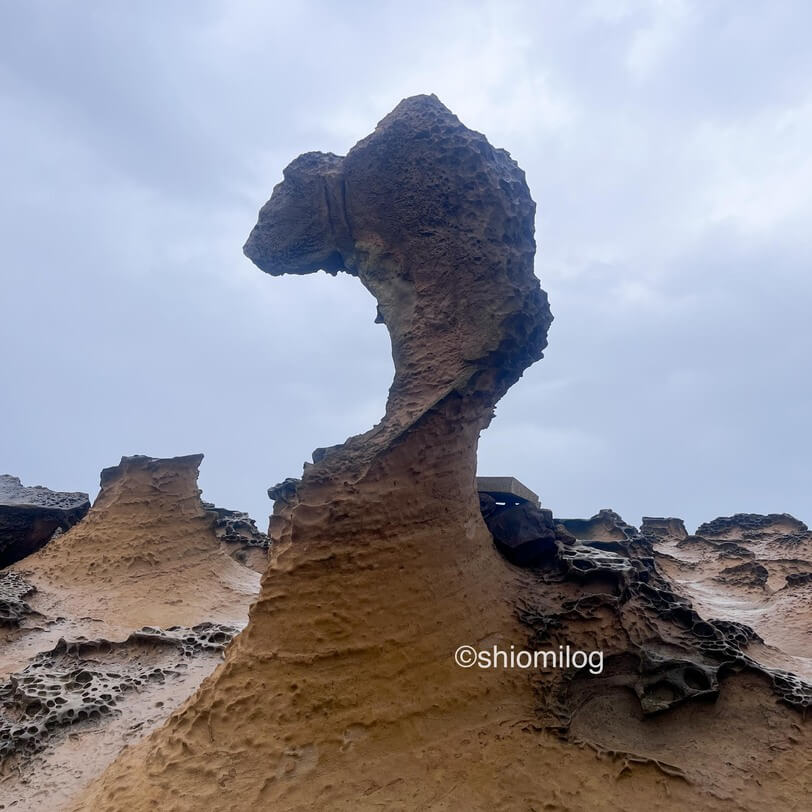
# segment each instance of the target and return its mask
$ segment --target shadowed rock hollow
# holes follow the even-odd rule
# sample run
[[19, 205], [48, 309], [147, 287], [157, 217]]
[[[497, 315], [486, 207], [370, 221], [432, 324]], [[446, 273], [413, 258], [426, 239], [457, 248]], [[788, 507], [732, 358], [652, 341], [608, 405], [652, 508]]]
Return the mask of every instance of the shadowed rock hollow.
[[[680, 705], [667, 727], [652, 729], [625, 678], [642, 657], [635, 647], [662, 639], [642, 608], [620, 632], [615, 627], [621, 601], [627, 572], [646, 573], [615, 552], [574, 545], [571, 534], [552, 530], [570, 543], [567, 561], [600, 557], [599, 577], [556, 586], [560, 580], [514, 566], [499, 556], [481, 516], [475, 482], [477, 441], [500, 397], [542, 353], [552, 316], [533, 270], [533, 204], [522, 173], [510, 156], [461, 124], [433, 95], [406, 99], [345, 157], [311, 152], [293, 161], [262, 211], [246, 245], [245, 254], [270, 275], [344, 271], [357, 276], [378, 302], [378, 317], [390, 333], [395, 372], [384, 417], [373, 429], [314, 455], [301, 476], [274, 489], [271, 559], [245, 631], [233, 642], [221, 667], [162, 729], [121, 756], [84, 797], [76, 809], [460, 809], [603, 808], [676, 809], [692, 804], [712, 809], [741, 793], [752, 740], [731, 744], [761, 701], [772, 702], [763, 675], [742, 675], [711, 716], [698, 702]], [[559, 690], [562, 677], [507, 669], [459, 668], [452, 657], [458, 646], [524, 648], [544, 633], [548, 619], [558, 625], [553, 639], [563, 639], [573, 617], [573, 644], [614, 647], [617, 665], [600, 684], [583, 678], [575, 692]], [[772, 778], [746, 792], [758, 803], [799, 798], [802, 754], [785, 741], [795, 710], [778, 706], [764, 725], [778, 744], [763, 758]], [[563, 696], [594, 709], [585, 714], [566, 708], [588, 750], [548, 732], [562, 716], [543, 704]], [[729, 767], [713, 772], [722, 751]], [[696, 749], [697, 729], [707, 745]]]

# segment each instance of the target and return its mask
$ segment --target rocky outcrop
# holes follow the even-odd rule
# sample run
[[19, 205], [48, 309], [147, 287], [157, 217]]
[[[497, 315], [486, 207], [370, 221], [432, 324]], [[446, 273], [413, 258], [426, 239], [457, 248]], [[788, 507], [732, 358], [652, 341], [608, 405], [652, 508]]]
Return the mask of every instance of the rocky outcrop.
[[671, 517], [667, 518], [653, 517], [643, 517], [640, 532], [645, 538], [652, 542], [671, 540], [679, 541], [686, 538], [688, 534], [682, 519]]
[[25, 599], [37, 590], [30, 584], [17, 572], [6, 571], [0, 573], [0, 626], [17, 626], [24, 617], [32, 613], [32, 609]]
[[800, 572], [791, 573], [785, 576], [785, 582], [787, 587], [803, 586], [808, 584], [812, 584], [812, 572], [806, 571]]
[[[765, 675], [782, 701], [803, 710], [812, 705], [812, 688], [792, 674], [762, 665], [745, 653], [750, 643], [761, 638], [743, 623], [703, 619], [657, 566], [653, 542], [625, 524], [615, 512], [605, 510], [589, 521], [568, 520], [569, 525], [583, 535], [579, 541], [560, 524], [555, 525], [550, 511], [528, 503], [502, 508], [480, 493], [480, 507], [497, 549], [509, 560], [532, 570], [533, 589], [527, 589], [520, 603], [520, 618], [532, 629], [534, 648], [588, 650], [599, 635], [604, 666], [611, 675], [611, 691], [622, 685], [636, 693], [643, 715], [659, 714], [689, 700], [717, 698], [723, 674], [747, 669]], [[558, 677], [544, 682], [545, 723], [560, 732], [568, 732], [590, 696], [601, 692], [601, 676], [590, 674], [586, 677], [559, 672]], [[753, 562], [723, 569], [714, 579], [724, 584], [761, 588], [766, 584], [768, 569]], [[663, 539], [680, 540], [680, 519], [653, 522]], [[600, 615], [611, 619], [612, 635], [596, 631], [595, 619]], [[626, 533], [627, 538], [606, 540], [607, 530]]]
[[[358, 278], [377, 300], [378, 317], [390, 334], [395, 370], [384, 417], [372, 430], [323, 451], [276, 503], [271, 521], [272, 557], [249, 622], [216, 678], [143, 752], [124, 760], [105, 780], [94, 803], [100, 807], [163, 804], [161, 786], [182, 786], [189, 808], [214, 803], [219, 787], [201, 781], [198, 767], [214, 775], [234, 769], [241, 794], [234, 805], [251, 797], [273, 805], [290, 792], [315, 798], [348, 770], [356, 775], [343, 791], [361, 797], [360, 783], [389, 779], [377, 768], [351, 769], [359, 747], [393, 753], [382, 741], [401, 730], [404, 753], [417, 732], [409, 721], [429, 712], [439, 725], [463, 697], [484, 713], [482, 722], [498, 713], [492, 677], [456, 668], [451, 656], [462, 641], [515, 633], [516, 621], [504, 598], [511, 577], [504, 565], [495, 567], [491, 538], [481, 519], [475, 483], [477, 438], [492, 417], [494, 405], [530, 364], [541, 357], [552, 315], [533, 271], [535, 209], [522, 172], [509, 155], [464, 126], [433, 95], [406, 99], [345, 157], [308, 152], [288, 166], [244, 248], [247, 255], [270, 275], [344, 271]], [[269, 775], [291, 775], [315, 760], [320, 764], [316, 785], [267, 780]], [[165, 746], [190, 748], [191, 759], [169, 765], [159, 754]], [[197, 738], [198, 721], [210, 717], [216, 745]], [[254, 756], [241, 767], [227, 752], [240, 752], [250, 739]], [[268, 685], [261, 703], [246, 690], [247, 682]], [[158, 769], [165, 776], [146, 791], [141, 776]], [[245, 703], [252, 713], [222, 712]]]
[[[32, 571], [31, 582], [45, 594], [60, 594], [59, 612], [64, 615], [91, 616], [101, 619], [112, 636], [145, 625], [166, 626], [177, 625], [190, 626], [203, 620], [230, 622], [240, 617], [248, 600], [255, 592], [257, 576], [236, 562], [223, 550], [215, 528], [218, 516], [203, 505], [197, 483], [202, 454], [164, 459], [140, 455], [122, 457], [119, 464], [101, 471], [99, 493], [84, 521], [17, 566]], [[200, 588], [218, 596], [224, 611], [216, 617], [207, 617], [201, 611]], [[185, 585], [196, 584], [191, 594]], [[46, 614], [56, 608], [45, 607]]]
[[590, 519], [555, 519], [556, 523], [561, 525], [574, 536], [578, 539], [587, 540], [631, 540], [639, 537], [639, 531], [634, 527], [626, 523], [617, 513], [610, 509], [602, 509]]
[[508, 505], [500, 505], [490, 496], [480, 493], [479, 497], [481, 513], [497, 547], [507, 559], [520, 566], [536, 564], [552, 556], [556, 550], [555, 542], [557, 537], [568, 540], [569, 536], [558, 532], [550, 510], [542, 509], [528, 502]]
[[723, 568], [718, 575], [714, 576], [714, 580], [718, 582], [737, 586], [762, 588], [766, 585], [769, 575], [769, 571], [762, 565], [752, 561], [729, 567]]
[[122, 642], [82, 639], [73, 643], [62, 640], [51, 650], [38, 654], [21, 672], [12, 674], [0, 684], [0, 767], [7, 768], [10, 761], [42, 751], [50, 740], [64, 733], [65, 729], [86, 722], [99, 723], [102, 718], [113, 713], [128, 691], [144, 691], [150, 683], [164, 683], [186, 666], [191, 657], [220, 653], [235, 635], [235, 628], [205, 623], [191, 628], [173, 627], [166, 630], [145, 628], [131, 634]]
[[[499, 557], [480, 511], [475, 482], [477, 437], [493, 416], [494, 404], [543, 351], [551, 315], [533, 272], [533, 206], [522, 173], [508, 155], [462, 125], [434, 96], [406, 99], [345, 157], [311, 152], [293, 161], [263, 210], [244, 250], [270, 275], [344, 271], [358, 277], [377, 300], [377, 318], [390, 332], [395, 373], [383, 419], [366, 433], [315, 453], [301, 477], [274, 487], [271, 558], [247, 627], [228, 650], [224, 664], [165, 726], [124, 754], [76, 804], [75, 809], [530, 809], [535, 808], [714, 809], [794, 803], [803, 798], [809, 736], [797, 723], [808, 694], [802, 682], [745, 659], [756, 636], [743, 625], [703, 618], [658, 570], [649, 542], [609, 511], [569, 529], [547, 511], [490, 517], [504, 550], [537, 545], [526, 569]], [[508, 651], [542, 645], [562, 650], [571, 642], [606, 655], [601, 671], [567, 663], [558, 669], [460, 668], [453, 655], [461, 646]], [[759, 782], [741, 781], [756, 770]]]
[[749, 646], [749, 655], [769, 666], [775, 666], [798, 674], [808, 681], [812, 681], [809, 633], [798, 619], [807, 614], [812, 598], [803, 574], [812, 570], [812, 536], [804, 523], [787, 514], [740, 514], [730, 517], [721, 517], [701, 525], [694, 534], [681, 539], [674, 535], [663, 535], [655, 541], [656, 558], [663, 572], [681, 592], [691, 599], [696, 609], [706, 617], [721, 617], [751, 626], [760, 641]]
[[233, 558], [231, 550], [263, 539], [243, 514], [207, 508], [201, 501], [197, 480], [202, 454], [175, 458], [127, 457], [101, 473], [101, 490], [85, 519], [31, 555], [0, 573], [0, 807], [64, 809], [77, 789], [98, 775], [126, 743], [137, 741], [183, 702], [222, 659], [222, 650], [247, 620], [248, 605], [258, 592], [259, 575]]
[[261, 573], [267, 565], [270, 540], [267, 535], [258, 530], [256, 523], [247, 513], [218, 507], [208, 502], [202, 502], [204, 508], [215, 515], [215, 534], [225, 545], [230, 555], [241, 563]]
[[24, 558], [44, 546], [52, 537], [57, 530], [65, 531], [82, 519], [90, 508], [88, 494], [79, 492], [56, 492], [42, 486], [24, 487], [19, 478], [8, 475], [0, 475], [0, 569]]
[[697, 528], [696, 535], [708, 538], [759, 538], [765, 533], [771, 532], [786, 535], [802, 534], [808, 532], [808, 526], [789, 514], [747, 514], [742, 513], [727, 517], [719, 517], [710, 522], [704, 523]]

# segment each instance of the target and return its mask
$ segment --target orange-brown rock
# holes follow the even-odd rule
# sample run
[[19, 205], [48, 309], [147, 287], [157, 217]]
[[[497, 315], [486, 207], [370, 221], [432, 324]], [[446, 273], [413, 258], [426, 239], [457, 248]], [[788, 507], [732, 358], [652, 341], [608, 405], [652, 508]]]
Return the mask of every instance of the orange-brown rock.
[[[637, 690], [627, 679], [676, 627], [676, 649], [689, 651], [702, 634], [746, 638], [735, 628], [708, 631], [687, 603], [658, 580], [646, 591], [653, 570], [644, 547], [571, 544], [550, 571], [522, 570], [499, 557], [481, 517], [475, 484], [476, 443], [498, 400], [529, 364], [541, 357], [551, 316], [533, 271], [533, 204], [520, 170], [509, 156], [463, 125], [432, 95], [406, 99], [345, 157], [310, 152], [289, 165], [244, 249], [269, 274], [349, 271], [371, 291], [391, 338], [395, 372], [383, 420], [367, 433], [320, 452], [298, 480], [275, 489], [271, 560], [245, 630], [228, 649], [224, 663], [167, 725], [121, 756], [75, 807], [79, 809], [120, 810], [366, 810], [663, 809], [791, 806], [805, 796], [809, 740], [796, 709], [774, 704], [769, 676], [743, 668], [726, 679], [725, 691], [695, 683], [707, 673], [682, 663], [679, 676], [692, 696], [652, 721], [644, 708], [669, 707], [670, 670]], [[457, 646], [524, 648], [549, 631], [558, 639], [605, 649], [613, 658], [606, 672], [591, 679], [579, 670], [574, 691], [561, 691], [561, 676], [515, 669], [460, 668], [453, 660]], [[633, 601], [622, 591], [634, 582]]]
[[231, 557], [232, 540], [221, 539], [220, 516], [202, 504], [197, 479], [202, 454], [169, 459], [125, 456], [118, 465], [101, 472], [101, 490], [85, 519], [38, 551], [0, 573], [0, 807], [39, 810], [66, 809], [72, 798], [110, 763], [125, 743], [137, 741], [188, 697], [217, 664], [228, 641], [245, 624], [249, 602], [257, 595], [259, 575]]
[[[256, 577], [224, 551], [215, 529], [216, 517], [201, 501], [197, 480], [202, 454], [159, 460], [144, 456], [123, 457], [119, 465], [102, 470], [99, 493], [85, 519], [32, 556], [14, 565], [13, 570], [25, 573], [37, 590], [39, 611], [70, 617], [93, 616], [104, 634], [115, 636], [143, 625], [167, 626], [196, 624], [202, 620], [228, 622], [242, 617], [246, 603], [255, 593]], [[186, 584], [195, 584], [195, 589], [185, 589]]]

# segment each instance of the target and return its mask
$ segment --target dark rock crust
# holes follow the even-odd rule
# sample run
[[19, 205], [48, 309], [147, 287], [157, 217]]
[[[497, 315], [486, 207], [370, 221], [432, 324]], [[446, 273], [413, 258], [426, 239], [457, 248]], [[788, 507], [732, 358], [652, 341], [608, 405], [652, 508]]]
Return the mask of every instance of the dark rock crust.
[[[530, 628], [532, 647], [543, 650], [562, 645], [587, 648], [595, 633], [595, 626], [608, 623], [615, 631], [601, 641], [607, 655], [604, 674], [599, 676], [575, 673], [554, 675], [538, 683], [548, 724], [563, 733], [567, 731], [574, 711], [589, 697], [620, 684], [634, 691], [645, 716], [662, 712], [688, 700], [715, 700], [723, 676], [748, 669], [766, 676], [778, 697], [786, 704], [804, 710], [812, 705], [812, 687], [791, 673], [762, 666], [746, 654], [747, 645], [761, 638], [748, 626], [728, 621], [703, 619], [657, 567], [651, 538], [654, 527], [668, 529], [669, 535], [679, 537], [681, 520], [649, 520], [648, 534], [642, 535], [612, 510], [602, 510], [590, 520], [553, 520], [551, 511], [528, 504], [502, 509], [491, 499], [480, 497], [482, 514], [498, 549], [513, 563], [530, 568], [528, 578], [545, 587], [528, 589], [519, 609], [519, 618]], [[752, 561], [723, 570], [719, 579], [727, 583], [763, 588], [768, 574], [766, 568]], [[754, 519], [746, 524], [757, 529], [771, 523]], [[718, 526], [727, 529], [727, 522], [717, 520]]]
[[24, 487], [19, 478], [8, 475], [0, 475], [0, 569], [22, 559], [44, 546], [58, 530], [65, 531], [82, 519], [90, 509], [89, 494], [78, 492], [56, 492], [42, 486]]

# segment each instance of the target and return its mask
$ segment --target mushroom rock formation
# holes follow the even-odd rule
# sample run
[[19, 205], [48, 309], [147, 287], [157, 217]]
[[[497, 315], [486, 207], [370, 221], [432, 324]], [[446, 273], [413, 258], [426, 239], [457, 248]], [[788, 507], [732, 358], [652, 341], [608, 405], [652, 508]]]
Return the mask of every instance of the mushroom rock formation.
[[[270, 275], [344, 271], [356, 276], [377, 299], [378, 319], [390, 333], [395, 371], [383, 420], [367, 432], [316, 453], [301, 475], [272, 488], [271, 555], [247, 626], [230, 647], [224, 663], [165, 726], [121, 756], [75, 805], [76, 810], [412, 809], [637, 808], [722, 808], [728, 797], [743, 798], [741, 771], [754, 767], [750, 746], [765, 744], [755, 763], [764, 773], [761, 784], [745, 787], [754, 801], [778, 803], [803, 796], [805, 751], [782, 735], [803, 738], [793, 708], [775, 705], [769, 675], [743, 669], [727, 679], [737, 690], [717, 691], [718, 672], [704, 661], [749, 635], [734, 625], [706, 629], [686, 601], [654, 576], [645, 540], [580, 543], [544, 515], [536, 523], [558, 551], [545, 569], [517, 567], [499, 556], [481, 515], [475, 482], [477, 440], [500, 397], [542, 353], [552, 316], [533, 270], [533, 204], [521, 171], [507, 154], [461, 124], [433, 95], [406, 99], [344, 157], [310, 152], [290, 163], [245, 245], [245, 254]], [[610, 648], [604, 675], [458, 667], [453, 652], [464, 644], [481, 650], [523, 648], [548, 634], [563, 640], [571, 631], [573, 642]], [[640, 668], [650, 645], [676, 626], [682, 645], [651, 645], [653, 660]], [[700, 638], [711, 638], [693, 661], [680, 659]], [[674, 707], [652, 725], [643, 712]], [[719, 697], [713, 713], [691, 698]], [[671, 685], [683, 686], [686, 702], [675, 702]], [[626, 609], [628, 623], [618, 632], [618, 613]]]
[[56, 531], [65, 531], [82, 519], [90, 508], [88, 494], [79, 492], [55, 492], [41, 486], [33, 487], [24, 487], [19, 478], [8, 475], [0, 475], [0, 568], [20, 560], [44, 546], [53, 536]]

